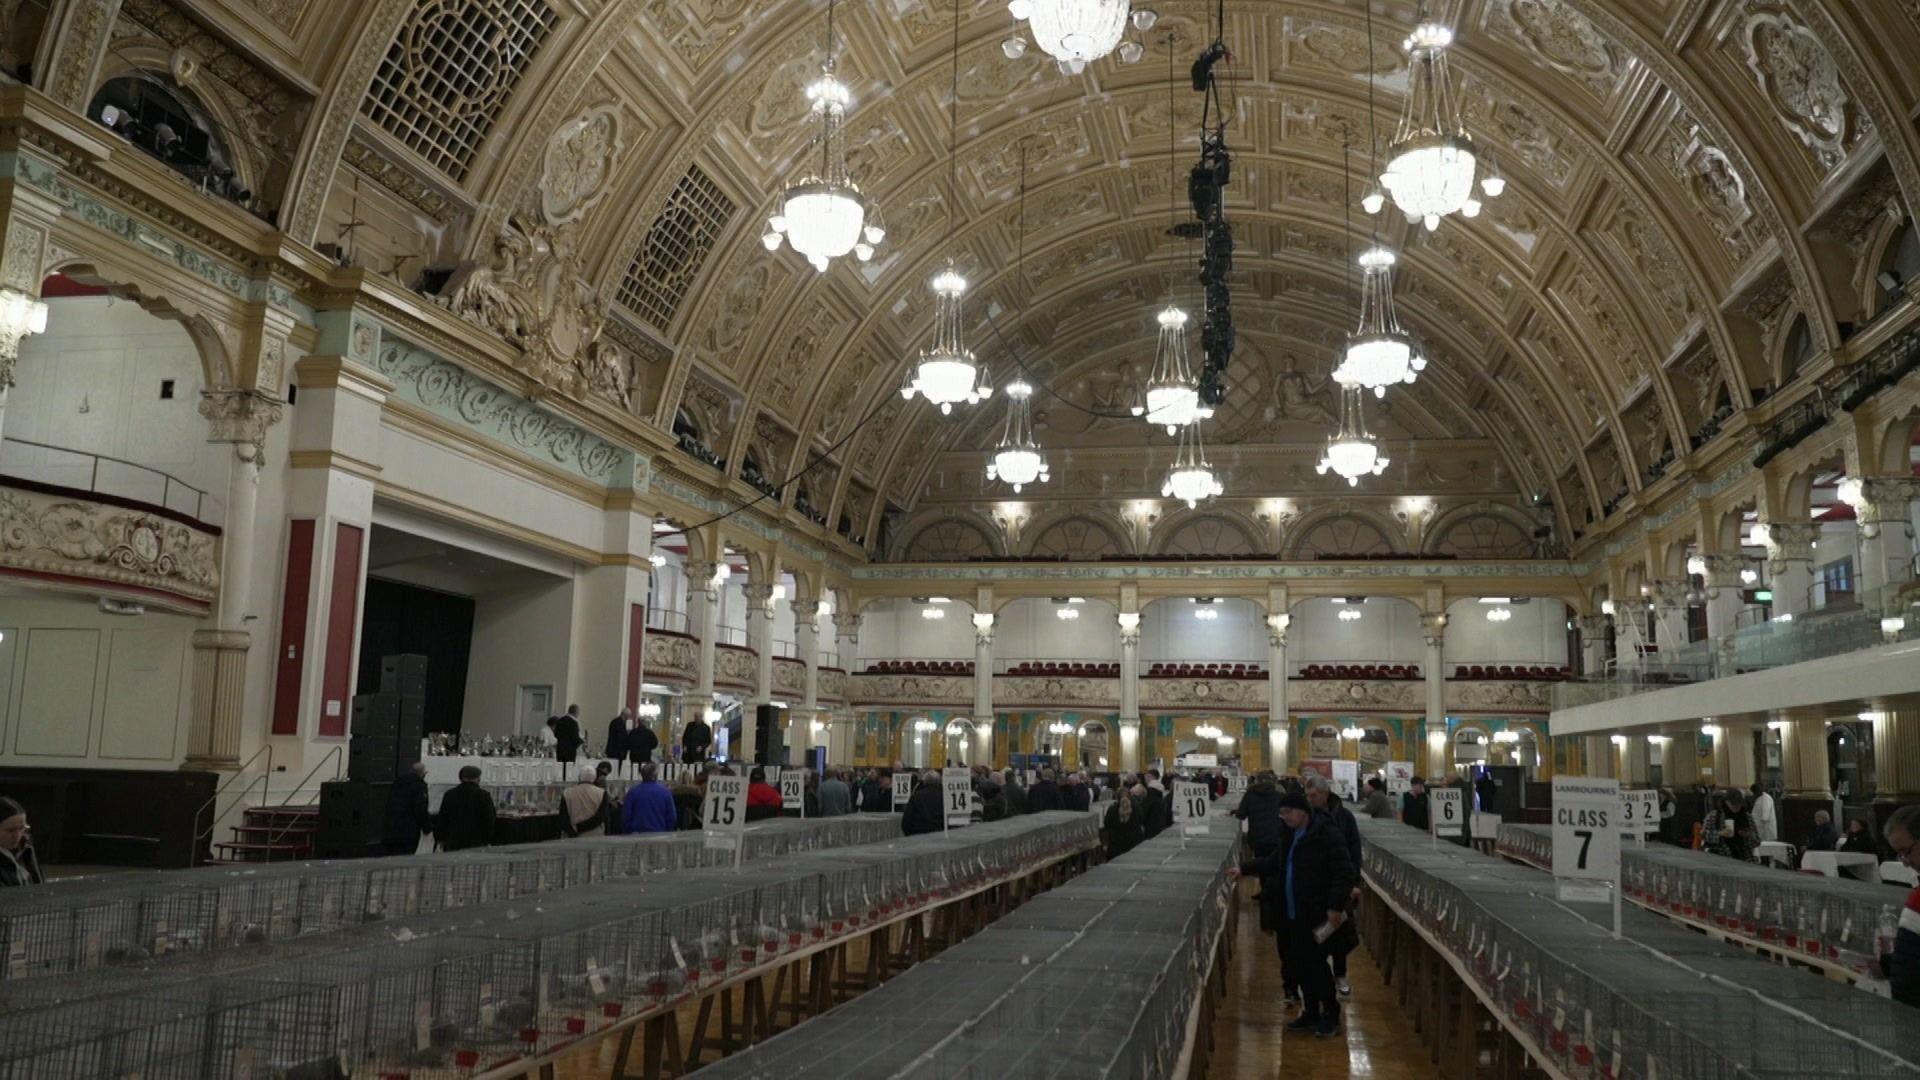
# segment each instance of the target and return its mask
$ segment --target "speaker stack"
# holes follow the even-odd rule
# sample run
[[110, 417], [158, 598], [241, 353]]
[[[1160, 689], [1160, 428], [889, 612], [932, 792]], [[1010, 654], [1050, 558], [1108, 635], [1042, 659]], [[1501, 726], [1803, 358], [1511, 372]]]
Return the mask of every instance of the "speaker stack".
[[407, 774], [420, 759], [423, 736], [426, 656], [403, 654], [382, 657], [380, 691], [356, 696], [352, 704], [346, 780], [322, 784], [317, 854], [328, 859], [382, 854], [387, 813], [396, 779]]
[[769, 704], [760, 704], [757, 709], [754, 721], [756, 738], [754, 764], [765, 766], [770, 765], [779, 766], [785, 763], [783, 710]]

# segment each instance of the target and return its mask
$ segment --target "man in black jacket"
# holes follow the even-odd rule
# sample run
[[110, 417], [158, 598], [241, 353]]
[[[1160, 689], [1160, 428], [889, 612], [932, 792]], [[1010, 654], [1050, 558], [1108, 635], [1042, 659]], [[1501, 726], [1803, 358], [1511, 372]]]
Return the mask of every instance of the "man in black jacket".
[[629, 760], [637, 767], [652, 762], [654, 753], [660, 741], [646, 720], [635, 719], [628, 732], [626, 747]]
[[1027, 792], [1027, 804], [1030, 811], [1035, 813], [1064, 809], [1063, 795], [1055, 781], [1054, 771], [1050, 768], [1042, 768], [1041, 773], [1041, 780], [1035, 783]]
[[416, 761], [406, 775], [397, 780], [391, 793], [385, 828], [384, 844], [387, 855], [410, 855], [418, 850], [422, 834], [432, 832], [428, 785], [425, 779], [426, 765]]
[[630, 708], [623, 708], [615, 717], [608, 722], [607, 737], [603, 752], [605, 758], [617, 762], [626, 758], [630, 744], [633, 713]]
[[1292, 1031], [1312, 1030], [1319, 1037], [1331, 1037], [1340, 1031], [1340, 1011], [1325, 944], [1347, 919], [1346, 906], [1357, 878], [1343, 839], [1329, 817], [1315, 814], [1304, 797], [1289, 794], [1281, 799], [1281, 816], [1286, 830], [1280, 851], [1265, 858], [1242, 863], [1241, 873], [1262, 876], [1266, 894], [1270, 892], [1280, 939], [1284, 944], [1287, 970], [1297, 978], [1307, 1006], [1301, 1017], [1287, 1026]]
[[1272, 772], [1262, 772], [1253, 778], [1232, 816], [1247, 822], [1246, 844], [1255, 858], [1263, 858], [1273, 853], [1280, 846], [1283, 830], [1280, 814], [1281, 790]]
[[571, 703], [566, 712], [550, 719], [549, 724], [554, 733], [556, 741], [555, 749], [557, 762], [573, 764], [584, 741], [579, 721], [579, 706]]
[[495, 820], [495, 808], [490, 795], [480, 785], [481, 770], [475, 766], [464, 766], [459, 773], [459, 784], [443, 796], [433, 829], [443, 850], [454, 851], [486, 846], [491, 843]]
[[712, 728], [702, 716], [697, 716], [687, 722], [682, 732], [682, 761], [688, 763], [705, 762], [714, 737]]
[[1404, 795], [1401, 820], [1404, 824], [1426, 832], [1430, 830], [1429, 802], [1423, 777], [1415, 776], [1410, 781], [1409, 791]]
[[944, 798], [940, 773], [929, 771], [919, 777], [910, 795], [901, 823], [903, 835], [910, 836], [943, 831], [945, 827], [944, 810]]
[[[1306, 799], [1317, 816], [1324, 817], [1345, 846], [1350, 864], [1354, 869], [1354, 881], [1347, 904], [1347, 910], [1351, 912], [1360, 899], [1359, 876], [1362, 859], [1361, 840], [1356, 818], [1332, 790], [1325, 777], [1313, 776], [1306, 781]], [[1344, 997], [1352, 992], [1347, 979], [1347, 955], [1358, 946], [1357, 930], [1350, 923], [1325, 943], [1330, 958], [1337, 992]]]

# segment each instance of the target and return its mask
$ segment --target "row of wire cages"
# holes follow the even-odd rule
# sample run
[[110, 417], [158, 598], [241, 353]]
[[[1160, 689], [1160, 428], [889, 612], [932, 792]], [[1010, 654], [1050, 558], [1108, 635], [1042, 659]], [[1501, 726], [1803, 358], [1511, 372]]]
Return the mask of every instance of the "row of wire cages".
[[[139, 1074], [287, 1076], [382, 1075], [459, 1076], [530, 1053], [545, 1053], [641, 1010], [669, 1007], [711, 986], [817, 942], [854, 896], [868, 919], [973, 867], [1003, 864], [1002, 847], [1033, 850], [1032, 840], [1092, 842], [1082, 819], [1063, 816], [893, 843], [799, 853], [744, 873], [696, 866], [674, 873], [630, 875], [553, 891], [514, 894], [515, 882], [564, 881], [571, 864], [548, 859], [606, 845], [556, 844], [512, 854], [490, 851], [410, 861], [430, 866], [407, 914], [395, 907], [390, 918], [242, 949], [212, 950], [145, 964], [0, 984], [0, 1005], [16, 1043], [0, 1042], [0, 1076], [124, 1076], [130, 1037], [77, 1018], [85, 1013], [146, 1015], [142, 994], [165, 992], [181, 996], [182, 1016], [204, 1014], [205, 1055], [175, 1070], [159, 1064]], [[256, 983], [270, 987], [262, 1001], [298, 1000], [279, 1043], [237, 1025], [228, 999], [209, 988]], [[313, 1066], [311, 1027], [326, 1031], [322, 1066]], [[209, 1058], [215, 1049], [240, 1053], [236, 1060]]]
[[253, 979], [149, 979], [110, 998], [61, 996], [34, 1003], [10, 989], [5, 1023], [0, 1025], [0, 1080], [139, 1077], [154, 1080], [197, 1080], [208, 1077], [328, 1077], [341, 1075], [337, 1034], [323, 996], [313, 988], [277, 984]]
[[[209, 868], [57, 881], [44, 887], [0, 893], [0, 981], [142, 963], [178, 953], [268, 943], [400, 917], [545, 894], [589, 883], [714, 864], [724, 856], [704, 849], [696, 832], [642, 837], [610, 837], [393, 859], [268, 864], [242, 869]], [[770, 821], [748, 830], [745, 859], [769, 859], [800, 851], [822, 851], [899, 836], [897, 817], [875, 815], [863, 818]]]
[[1449, 955], [1488, 1005], [1567, 1075], [1639, 1080], [1656, 1077], [1761, 1078], [1832, 1075], [1920, 1077], [1920, 1030], [1903, 1005], [1767, 961], [1669, 922], [1631, 910], [1625, 914], [1625, 941], [1612, 939], [1609, 905], [1560, 902], [1546, 874], [1451, 845], [1435, 845], [1418, 833], [1395, 826], [1362, 824], [1368, 877]]
[[[1622, 850], [1622, 880], [1626, 895], [1650, 907], [1718, 927], [1799, 955], [1844, 967], [1858, 976], [1875, 974], [1879, 957], [1891, 951], [1902, 898], [1900, 891], [1872, 882], [1794, 873], [1777, 868], [1665, 845]], [[1551, 861], [1551, 830], [1546, 826], [1501, 826], [1500, 849], [1543, 865]]]
[[1226, 919], [1238, 833], [1224, 828], [1215, 835], [1185, 840], [1167, 833], [1022, 905], [978, 933], [866, 995], [703, 1071], [716, 1077], [774, 1078], [808, 1070], [924, 1077], [1160, 1077], [1172, 1074], [1189, 1018], [1203, 993], [1211, 950]]

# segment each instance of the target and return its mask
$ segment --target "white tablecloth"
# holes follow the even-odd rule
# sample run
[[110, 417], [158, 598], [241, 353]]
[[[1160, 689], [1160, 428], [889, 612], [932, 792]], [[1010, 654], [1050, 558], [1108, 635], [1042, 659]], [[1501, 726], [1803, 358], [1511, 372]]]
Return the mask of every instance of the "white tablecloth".
[[1883, 882], [1897, 882], [1912, 886], [1920, 886], [1920, 873], [1898, 861], [1888, 861], [1880, 864], [1879, 872], [1880, 878]]
[[1869, 881], [1877, 879], [1879, 860], [1873, 855], [1855, 852], [1807, 852], [1802, 859], [1802, 868], [1815, 871], [1829, 877], [1847, 876]]
[[1792, 866], [1793, 847], [1785, 842], [1775, 841], [1760, 842], [1756, 848], [1756, 857], [1761, 861], [1784, 867]]

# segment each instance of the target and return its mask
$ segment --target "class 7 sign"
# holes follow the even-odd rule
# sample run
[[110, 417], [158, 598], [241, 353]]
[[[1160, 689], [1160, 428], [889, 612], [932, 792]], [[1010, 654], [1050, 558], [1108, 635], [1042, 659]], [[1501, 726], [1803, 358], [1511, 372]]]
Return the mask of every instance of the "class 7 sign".
[[1620, 869], [1620, 836], [1623, 805], [1617, 779], [1556, 776], [1552, 781], [1553, 845], [1552, 868], [1562, 900], [1605, 900], [1611, 897], [1611, 885], [1618, 880]]

